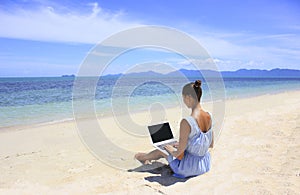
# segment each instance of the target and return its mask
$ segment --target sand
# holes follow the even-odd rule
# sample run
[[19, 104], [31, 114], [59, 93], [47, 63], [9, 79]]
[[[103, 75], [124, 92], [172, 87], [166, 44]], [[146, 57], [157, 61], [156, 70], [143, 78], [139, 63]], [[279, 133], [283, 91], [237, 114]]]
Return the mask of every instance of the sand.
[[[162, 164], [167, 162], [162, 160], [146, 166], [141, 165], [130, 156], [125, 159], [117, 158], [108, 144], [106, 149], [113, 158], [110, 166], [98, 159], [82, 141], [78, 133], [75, 121], [62, 122], [6, 129], [0, 129], [0, 194], [143, 194], [172, 194], [176, 193], [195, 194], [294, 194], [300, 193], [300, 91], [291, 91], [278, 94], [269, 94], [251, 98], [227, 100], [225, 119], [222, 132], [215, 147], [211, 152], [212, 158], [212, 169], [206, 174], [185, 180], [173, 178], [168, 167]], [[128, 148], [132, 154], [141, 151], [150, 151], [152, 148], [149, 137], [137, 137], [120, 131], [112, 118], [99, 119], [101, 126], [105, 131], [105, 135], [113, 142], [123, 148]], [[165, 118], [170, 120], [172, 127], [176, 129], [180, 120], [176, 108], [166, 110]], [[131, 171], [114, 168], [114, 163], [122, 161], [134, 170]], [[133, 118], [140, 118], [140, 122], [147, 118], [147, 112], [135, 114]], [[150, 171], [146, 168], [152, 168], [156, 166], [159, 167]], [[177, 129], [174, 134], [178, 135]], [[159, 116], [156, 120], [160, 120]]]

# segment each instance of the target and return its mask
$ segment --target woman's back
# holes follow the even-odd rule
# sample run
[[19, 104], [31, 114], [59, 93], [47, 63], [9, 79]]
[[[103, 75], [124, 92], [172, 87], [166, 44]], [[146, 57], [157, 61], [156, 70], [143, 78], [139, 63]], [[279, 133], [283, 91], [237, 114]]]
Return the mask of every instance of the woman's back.
[[[200, 118], [202, 119], [201, 121], [197, 121], [197, 119], [193, 116], [189, 116], [185, 118], [190, 126], [191, 127], [191, 131], [189, 135], [187, 147], [186, 151], [193, 155], [200, 156], [204, 156], [208, 150], [209, 146], [211, 145], [212, 139], [211, 121], [211, 117], [210, 114], [205, 112]], [[201, 126], [199, 124], [200, 122]], [[202, 127], [202, 128], [199, 127], [203, 126]]]
[[201, 131], [205, 133], [206, 132], [210, 129], [211, 125], [211, 117], [209, 113], [202, 110], [197, 110], [199, 111], [196, 111], [192, 113], [192, 117], [194, 117], [197, 122], [198, 126], [199, 127]]
[[[197, 119], [202, 119], [204, 123], [200, 123], [202, 128], [208, 127], [204, 133], [200, 128], [198, 122], [193, 116], [194, 115], [183, 118], [188, 122], [191, 130], [188, 139], [187, 147], [181, 160], [176, 159], [174, 160], [169, 156], [168, 160], [172, 169], [176, 174], [177, 176], [184, 177], [199, 175], [204, 173], [210, 170], [210, 155], [208, 151], [209, 146], [212, 142], [213, 136], [211, 126], [211, 116], [207, 113], [209, 116], [208, 118], [205, 114]], [[202, 116], [207, 118], [203, 120]]]

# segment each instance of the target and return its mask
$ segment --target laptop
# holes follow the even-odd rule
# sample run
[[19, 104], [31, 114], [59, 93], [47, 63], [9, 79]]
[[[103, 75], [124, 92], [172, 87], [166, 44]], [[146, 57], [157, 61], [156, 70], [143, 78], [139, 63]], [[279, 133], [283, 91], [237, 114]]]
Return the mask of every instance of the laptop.
[[153, 146], [159, 150], [167, 155], [169, 155], [169, 154], [164, 148], [165, 145], [170, 144], [174, 144], [178, 141], [175, 140], [171, 130], [170, 126], [168, 122], [165, 123], [148, 126], [148, 129], [152, 140]]

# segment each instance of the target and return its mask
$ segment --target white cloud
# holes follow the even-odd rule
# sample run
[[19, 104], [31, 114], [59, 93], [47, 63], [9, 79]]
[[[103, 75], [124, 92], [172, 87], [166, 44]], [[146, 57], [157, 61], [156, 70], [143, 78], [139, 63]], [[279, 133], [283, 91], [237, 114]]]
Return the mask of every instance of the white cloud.
[[102, 10], [97, 3], [89, 4], [91, 8], [90, 13], [86, 14], [73, 12], [72, 11], [61, 13], [54, 8], [49, 6], [44, 6], [40, 7], [35, 10], [23, 9], [16, 9], [11, 12], [0, 11], [0, 27], [1, 25], [0, 36], [4, 37], [24, 39], [46, 41], [71, 42], [96, 43], [107, 37], [113, 33], [132, 27], [140, 25], [138, 21], [128, 21], [123, 19], [124, 13], [120, 12], [114, 13], [109, 13]]
[[[298, 43], [300, 43], [300, 39], [299, 36], [291, 34], [284, 34], [268, 35], [264, 36], [260, 35], [240, 34], [234, 41], [225, 39], [220, 32], [220, 35], [214, 34], [216, 35], [212, 37], [205, 35], [199, 35], [197, 38], [203, 45], [208, 51], [212, 58], [218, 58], [223, 60], [217, 63], [218, 67], [222, 70], [235, 70], [241, 68], [255, 68], [270, 69], [279, 67], [284, 68], [299, 69], [300, 51]], [[243, 39], [247, 41], [241, 43]]]

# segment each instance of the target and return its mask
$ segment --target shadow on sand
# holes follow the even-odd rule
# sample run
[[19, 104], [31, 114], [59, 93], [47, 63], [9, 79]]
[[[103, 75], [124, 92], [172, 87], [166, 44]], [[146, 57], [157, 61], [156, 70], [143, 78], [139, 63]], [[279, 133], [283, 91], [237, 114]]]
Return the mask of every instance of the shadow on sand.
[[134, 169], [131, 169], [127, 171], [130, 172], [148, 172], [154, 174], [159, 174], [155, 176], [148, 176], [144, 178], [146, 180], [150, 182], [156, 182], [164, 186], [169, 186], [174, 184], [178, 182], [184, 182], [188, 180], [190, 178], [185, 178], [183, 179], [172, 176], [173, 174], [173, 172], [169, 166], [160, 162], [153, 162], [152, 164], [142, 165]]

